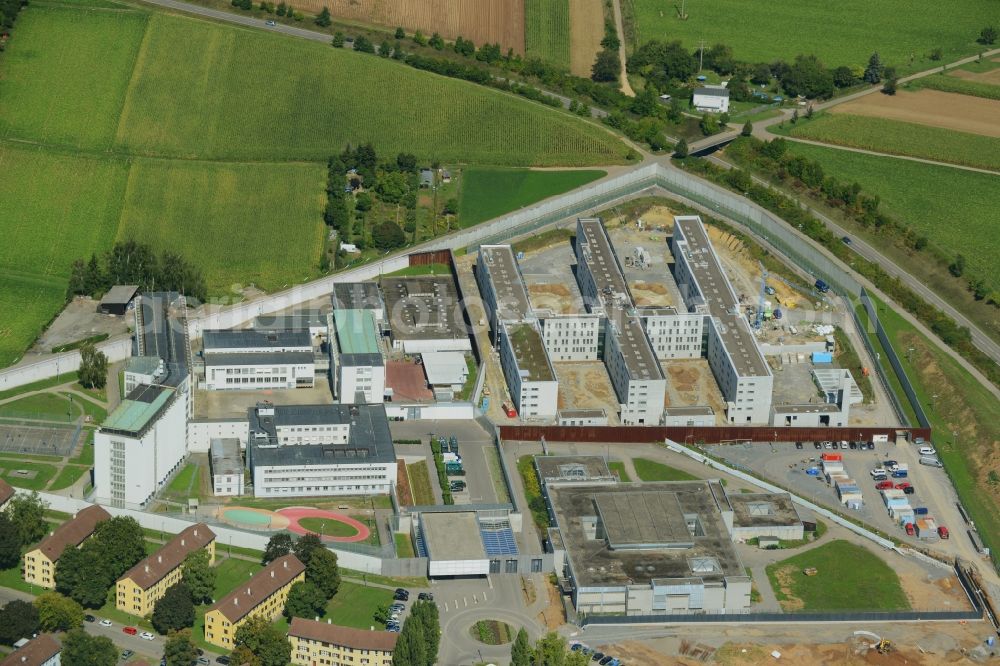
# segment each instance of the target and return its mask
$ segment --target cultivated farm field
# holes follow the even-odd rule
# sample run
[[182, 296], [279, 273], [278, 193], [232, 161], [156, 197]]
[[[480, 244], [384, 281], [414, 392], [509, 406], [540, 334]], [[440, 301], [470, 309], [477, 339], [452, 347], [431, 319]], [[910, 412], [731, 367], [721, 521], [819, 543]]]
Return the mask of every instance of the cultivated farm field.
[[333, 16], [353, 21], [378, 24], [389, 28], [404, 27], [409, 34], [418, 29], [428, 36], [436, 32], [451, 41], [460, 36], [471, 40], [478, 46], [484, 43], [499, 43], [504, 51], [512, 47], [516, 53], [524, 53], [524, 0], [367, 0], [363, 2], [356, 0], [297, 0], [293, 6], [317, 15], [325, 5]]
[[601, 42], [604, 37], [604, 12], [601, 0], [570, 0], [570, 70], [572, 74], [586, 78], [591, 77], [592, 67], [598, 53], [601, 49]]
[[793, 142], [789, 144], [789, 152], [819, 161], [827, 174], [843, 181], [861, 183], [866, 191], [879, 195], [883, 210], [904, 222], [929, 239], [931, 245], [948, 257], [961, 252], [966, 257], [970, 273], [984, 278], [992, 289], [1000, 288], [1000, 276], [996, 271], [996, 259], [1000, 254], [1000, 238], [995, 232], [996, 211], [1000, 208], [1000, 187], [996, 187], [997, 176], [902, 160], [891, 157], [875, 156]]
[[202, 268], [210, 293], [225, 293], [234, 282], [251, 283], [264, 290], [281, 289], [284, 285], [314, 277], [322, 249], [325, 226], [320, 219], [324, 205], [325, 167], [314, 163], [220, 163], [155, 159], [136, 159], [131, 168], [121, 216], [122, 224], [118, 240], [132, 239], [177, 252]]
[[821, 114], [810, 120], [801, 120], [796, 124], [779, 132], [790, 136], [886, 153], [904, 155], [991, 169], [1000, 170], [1000, 139], [912, 123], [902, 122], [882, 118], [842, 114]]
[[912, 81], [906, 85], [907, 89], [917, 90], [921, 88], [978, 97], [993, 100], [1000, 100], [1000, 85], [978, 79], [973, 79], [953, 76], [949, 74], [937, 74]]
[[884, 63], [894, 65], [902, 73], [933, 67], [927, 56], [932, 49], [941, 47], [945, 62], [978, 52], [979, 46], [975, 42], [980, 30], [997, 11], [994, 0], [969, 0], [959, 3], [949, 3], [946, 10], [934, 0], [843, 0], [833, 3], [819, 3], [808, 0], [714, 0], [710, 2], [690, 2], [686, 4], [687, 20], [678, 20], [675, 4], [654, 0], [623, 0], [626, 12], [634, 16], [636, 41], [639, 45], [651, 39], [678, 40], [693, 50], [703, 38], [709, 46], [720, 42], [732, 46], [736, 59], [754, 62], [770, 62], [776, 59], [792, 60], [797, 54], [816, 54], [827, 66], [864, 65], [873, 51], [878, 50]]
[[525, 53], [527, 57], [536, 57], [569, 70], [570, 66], [570, 0], [524, 0], [525, 28]]
[[549, 171], [533, 171], [516, 169], [470, 168], [463, 171], [463, 181], [459, 204], [459, 221], [462, 227], [468, 227], [554, 195], [574, 189], [606, 175], [605, 171], [591, 170]]
[[380, 155], [405, 151], [444, 162], [513, 165], [579, 165], [622, 161], [627, 147], [607, 131], [563, 113], [501, 92], [407, 68], [397, 63], [302, 40], [156, 13], [152, 16], [119, 124], [118, 144], [135, 154], [241, 160], [323, 160], [348, 143], [372, 142]]
[[894, 95], [868, 95], [839, 105], [830, 111], [834, 114], [847, 114], [877, 117], [973, 133], [991, 137], [1000, 137], [1000, 101], [933, 90], [920, 90], [915, 92], [901, 91]]

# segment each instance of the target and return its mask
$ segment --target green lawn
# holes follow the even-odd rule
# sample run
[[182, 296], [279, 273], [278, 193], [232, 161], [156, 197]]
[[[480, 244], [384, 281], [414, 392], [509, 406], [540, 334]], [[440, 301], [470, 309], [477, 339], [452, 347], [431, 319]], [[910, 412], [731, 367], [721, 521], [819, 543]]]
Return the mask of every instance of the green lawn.
[[411, 492], [416, 506], [433, 506], [436, 502], [431, 483], [428, 466], [426, 460], [407, 465], [407, 473], [410, 483]]
[[[33, 7], [19, 15], [16, 40], [11, 41], [2, 64], [3, 75], [0, 79], [0, 97], [6, 101], [0, 108], [0, 137], [28, 139], [51, 144], [102, 150], [110, 148], [114, 140], [120, 111], [129, 83], [130, 75], [146, 30], [147, 13], [135, 10], [99, 11], [48, 6]], [[78, 220], [75, 209], [66, 211], [74, 221]]]
[[995, 269], [996, 257], [1000, 256], [1000, 237], [995, 233], [994, 222], [1000, 203], [1000, 192], [996, 176], [959, 170], [944, 166], [930, 165], [803, 144], [790, 144], [789, 152], [819, 161], [827, 174], [844, 181], [861, 183], [865, 191], [879, 195], [883, 210], [901, 220], [928, 238], [932, 247], [936, 247], [947, 257], [961, 252], [967, 259], [967, 275], [982, 276], [993, 289], [1000, 288], [1000, 276]]
[[81, 415], [81, 410], [77, 404], [71, 402], [65, 395], [57, 393], [39, 393], [22, 398], [0, 405], [0, 417], [37, 419], [42, 420], [65, 422], [73, 421]]
[[[768, 566], [766, 570], [774, 593], [785, 611], [885, 610], [909, 609], [909, 603], [895, 572], [888, 564], [864, 547], [840, 540], [836, 540]], [[805, 576], [803, 570], [809, 567], [817, 568], [817, 575]]]
[[626, 470], [623, 462], [619, 461], [608, 462], [608, 467], [611, 472], [616, 475], [621, 482], [630, 482], [631, 479]]
[[124, 222], [119, 232], [119, 241], [131, 238], [182, 254], [196, 265], [202, 267], [210, 292], [223, 293], [238, 279], [245, 284], [252, 283], [265, 290], [277, 290], [289, 283], [316, 277], [325, 234], [322, 213], [324, 204], [325, 168], [317, 164], [242, 164], [140, 159], [135, 161], [130, 172], [122, 215]]
[[544, 60], [568, 70], [570, 66], [570, 9], [569, 0], [524, 0], [525, 24], [525, 53], [527, 57], [534, 57]]
[[192, 493], [197, 494], [198, 488], [193, 486], [198, 469], [198, 465], [191, 463], [187, 463], [184, 467], [171, 481], [167, 488], [167, 494], [177, 497], [188, 498]]
[[645, 482], [662, 481], [677, 481], [698, 480], [698, 477], [683, 471], [658, 462], [642, 458], [636, 458], [632, 461], [640, 480]]
[[394, 538], [396, 553], [398, 558], [410, 558], [415, 557], [414, 547], [410, 535], [403, 533], [395, 533]]
[[1000, 139], [969, 133], [885, 119], [836, 113], [816, 115], [812, 120], [801, 120], [795, 125], [786, 125], [784, 129], [776, 132], [812, 140], [887, 153], [910, 156], [991, 169], [1000, 169]]
[[[934, 446], [960, 496], [962, 502], [976, 524], [980, 534], [994, 552], [1000, 545], [997, 541], [1000, 530], [1000, 485], [990, 479], [991, 459], [1000, 446], [1000, 424], [995, 417], [1000, 411], [1000, 402], [951, 357], [917, 331], [896, 312], [878, 301], [878, 315], [897, 351], [901, 351], [900, 360], [917, 393], [919, 401], [932, 425]], [[908, 356], [904, 350], [914, 349]]]
[[[87, 415], [91, 417], [91, 422], [95, 424], [101, 424], [107, 417], [107, 410], [101, 406], [88, 400], [79, 397], [75, 395], [72, 398], [76, 408], [80, 409]], [[64, 396], [69, 394], [60, 394]]]
[[576, 188], [605, 176], [607, 172], [594, 170], [554, 171], [536, 171], [516, 169], [470, 168], [463, 171], [463, 182], [459, 203], [459, 221], [462, 227], [468, 227], [529, 205], [541, 200]]
[[678, 40], [693, 51], [702, 39], [709, 46], [720, 42], [732, 46], [736, 59], [751, 62], [791, 61], [799, 54], [815, 54], [828, 66], [864, 66], [873, 51], [878, 50], [884, 63], [896, 66], [900, 74], [941, 64], [928, 60], [931, 49], [941, 47], [945, 62], [978, 52], [981, 47], [975, 41], [981, 28], [988, 23], [987, 17], [996, 15], [996, 4], [991, 0], [972, 0], [948, 5], [946, 12], [932, 0], [882, 0], [872, 3], [865, 0], [845, 0], [835, 3], [818, 3], [807, 0], [783, 0], [749, 3], [745, 0], [718, 0], [686, 3], [687, 20], [678, 19], [679, 3], [665, 3], [658, 0], [627, 0], [633, 6], [639, 45], [651, 39]]
[[924, 88], [973, 96], [996, 100], [1000, 100], [1000, 86], [984, 82], [958, 78], [943, 73], [921, 78], [906, 85], [906, 89], [919, 89]]
[[[41, 490], [45, 488], [57, 471], [56, 467], [50, 464], [7, 459], [0, 461], [0, 467], [4, 468], [3, 478], [13, 486], [30, 490]], [[18, 470], [24, 470], [35, 473], [34, 478], [23, 478], [12, 473]]]
[[92, 433], [93, 431], [84, 430], [84, 443], [79, 456], [75, 458], [70, 459], [70, 462], [80, 464], [91, 466], [94, 464], [94, 450]]
[[534, 522], [537, 528], [543, 531], [549, 527], [548, 511], [541, 490], [540, 480], [531, 455], [520, 456], [517, 462], [517, 469], [522, 481], [525, 496]]
[[60, 471], [51, 485], [48, 490], [52, 491], [61, 490], [70, 487], [86, 473], [89, 471], [89, 467], [70, 465], [66, 465]]
[[367, 629], [374, 623], [373, 618], [374, 613], [378, 606], [382, 604], [391, 605], [393, 594], [391, 590], [360, 585], [347, 582], [342, 582], [337, 593], [328, 604], [325, 619], [330, 619], [332, 623], [361, 629]]
[[447, 264], [439, 263], [426, 264], [410, 266], [384, 275], [384, 277], [407, 277], [423, 275], [430, 275], [451, 274], [451, 269]]

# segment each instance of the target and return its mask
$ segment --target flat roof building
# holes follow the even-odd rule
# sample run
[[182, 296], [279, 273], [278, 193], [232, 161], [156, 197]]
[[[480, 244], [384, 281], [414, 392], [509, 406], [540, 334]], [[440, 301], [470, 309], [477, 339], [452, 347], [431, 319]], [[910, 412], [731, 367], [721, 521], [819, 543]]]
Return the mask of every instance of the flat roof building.
[[677, 281], [689, 311], [707, 315], [708, 334], [707, 358], [727, 405], [727, 421], [732, 424], [770, 423], [773, 377], [744, 316], [740, 312], [738, 299], [710, 242], [701, 219], [696, 216], [677, 216], [671, 243]]
[[722, 507], [728, 508], [722, 486], [716, 481], [631, 483], [588, 485], [552, 485], [547, 488], [547, 496], [565, 552], [566, 574], [577, 612], [634, 615], [739, 612], [750, 606], [750, 583], [723, 520]]
[[730, 512], [724, 512], [724, 517], [734, 541], [743, 541], [754, 538], [773, 537], [784, 540], [801, 540], [804, 535], [803, 521], [798, 513], [790, 495], [786, 493], [735, 493], [726, 497]]
[[376, 322], [381, 323], [386, 319], [385, 305], [378, 284], [374, 282], [354, 282], [350, 283], [334, 283], [332, 301], [334, 309], [366, 310], [371, 311]]
[[534, 456], [534, 462], [539, 478], [545, 488], [551, 485], [568, 484], [578, 484], [613, 483], [617, 480], [608, 467], [606, 459], [600, 456]]
[[427, 351], [471, 351], [471, 343], [464, 317], [463, 307], [458, 298], [458, 291], [451, 274], [446, 275], [382, 278], [382, 288], [394, 347], [409, 354]]
[[491, 329], [496, 333], [499, 321], [520, 321], [530, 317], [532, 312], [528, 294], [521, 274], [510, 245], [481, 245], [479, 249], [476, 276], [490, 324]]
[[336, 333], [334, 392], [341, 404], [382, 403], [385, 397], [386, 387], [386, 370], [380, 342], [380, 336], [373, 313], [366, 309], [338, 309], [333, 312], [334, 329]]
[[207, 330], [203, 333], [206, 388], [210, 390], [246, 390], [312, 388], [315, 381], [315, 360], [312, 337], [308, 328], [296, 330], [262, 330], [252, 329], [230, 330]]
[[261, 315], [255, 318], [252, 325], [253, 329], [259, 331], [308, 331], [312, 338], [326, 338], [329, 334], [329, 318], [327, 314], [319, 310], [303, 310], [294, 314], [280, 315]]
[[558, 382], [543, 343], [540, 330], [534, 321], [500, 322], [500, 361], [510, 392], [518, 413], [522, 419], [543, 418], [547, 419], [555, 416], [558, 410]]
[[139, 289], [137, 285], [115, 285], [103, 296], [99, 304], [99, 311], [102, 313], [116, 315], [124, 315], [128, 309]]
[[251, 470], [255, 497], [387, 494], [396, 479], [396, 457], [383, 404], [361, 405], [303, 405], [281, 406], [262, 403], [249, 410], [248, 464]]
[[312, 352], [313, 347], [311, 338], [307, 329], [291, 330], [272, 330], [241, 329], [237, 330], [207, 330], [203, 332], [203, 341], [205, 353], [225, 353], [232, 354], [241, 353]]
[[244, 466], [239, 438], [225, 437], [227, 438], [211, 438], [210, 443], [210, 461], [213, 484], [213, 493], [217, 496], [242, 496], [244, 485]]

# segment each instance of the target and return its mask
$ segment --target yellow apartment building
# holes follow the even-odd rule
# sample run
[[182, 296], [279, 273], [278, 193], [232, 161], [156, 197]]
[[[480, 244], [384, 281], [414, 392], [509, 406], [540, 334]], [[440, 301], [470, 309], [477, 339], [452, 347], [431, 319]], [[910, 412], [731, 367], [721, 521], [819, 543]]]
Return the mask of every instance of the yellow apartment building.
[[165, 594], [166, 590], [180, 581], [183, 573], [182, 564], [189, 553], [203, 549], [208, 550], [210, 564], [214, 564], [215, 555], [216, 535], [206, 524], [200, 523], [187, 528], [175, 536], [156, 552], [141, 561], [118, 579], [116, 586], [116, 607], [120, 610], [139, 617], [145, 617], [151, 614], [157, 601]]
[[23, 578], [25, 582], [49, 589], [55, 589], [55, 571], [57, 563], [63, 552], [69, 547], [75, 548], [92, 535], [98, 523], [111, 518], [110, 514], [99, 505], [92, 505], [80, 511], [70, 520], [58, 527], [23, 556]]
[[282, 613], [291, 585], [305, 579], [305, 566], [295, 555], [289, 554], [273, 561], [255, 575], [247, 583], [242, 583], [231, 592], [208, 609], [205, 615], [205, 641], [231, 651], [236, 630], [251, 617], [262, 616], [271, 622]]
[[391, 666], [393, 653], [398, 637], [397, 633], [385, 631], [372, 631], [346, 627], [329, 623], [294, 617], [287, 636], [292, 648], [291, 663], [297, 666]]

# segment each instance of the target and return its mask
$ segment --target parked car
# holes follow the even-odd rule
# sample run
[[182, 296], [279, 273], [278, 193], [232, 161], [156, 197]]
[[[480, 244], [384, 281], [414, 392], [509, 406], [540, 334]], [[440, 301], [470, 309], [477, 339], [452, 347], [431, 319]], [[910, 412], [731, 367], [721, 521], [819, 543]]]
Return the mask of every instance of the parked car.
[[803, 443], [801, 442], [795, 442], [795, 445], [796, 449], [800, 450], [803, 449]]
[[408, 601], [409, 597], [409, 592], [402, 588], [396, 588], [394, 595], [394, 600], [399, 601]]
[[899, 490], [903, 490], [906, 488], [911, 487], [912, 483], [911, 485], [909, 482], [899, 482], [901, 483], [896, 483], [894, 487]]
[[876, 468], [872, 469], [870, 473], [872, 477], [879, 477], [877, 476], [886, 477], [888, 474], [886, 469], [882, 468]]
[[605, 657], [604, 653], [600, 652], [594, 652], [592, 656], [592, 661], [597, 662], [598, 662]]
[[919, 459], [919, 464], [934, 467], [941, 468], [944, 466], [939, 459], [935, 457], [929, 456], [921, 456]]
[[912, 523], [906, 523], [904, 527], [905, 531], [908, 536], [913, 536], [915, 535], [915, 531], [914, 526]]
[[924, 507], [918, 507], [914, 509], [915, 516], [916, 515], [928, 515], [929, 511], [928, 508]]
[[120, 658], [120, 659], [125, 660], [129, 659], [131, 657], [135, 654], [134, 651], [126, 649], [121, 653]]
[[873, 477], [873, 481], [877, 482], [875, 483], [886, 481], [889, 479], [886, 475], [877, 475]]
[[96, 620], [95, 616], [94, 616], [90, 614], [86, 614], [84, 618], [85, 621], [91, 623], [95, 622]]
[[873, 441], [869, 441], [867, 445], [868, 450], [874, 450], [875, 448], [875, 444]]
[[918, 449], [920, 455], [925, 456], [936, 456], [936, 451], [933, 447], [927, 446], [923, 446]]
[[264, 23], [269, 27], [274, 27], [276, 24], [274, 20], [268, 20]]
[[216, 657], [216, 662], [224, 666], [229, 666], [230, 662], [230, 657], [226, 655]]
[[501, 407], [508, 418], [514, 418], [517, 416], [517, 412], [508, 404], [504, 403]]
[[841, 240], [844, 244], [849, 246], [853, 243], [851, 238], [847, 236], [843, 236]]
[[915, 488], [911, 486], [908, 486], [902, 489], [904, 493], [904, 494], [908, 495], [916, 493], [915, 492]]
[[944, 526], [938, 526], [938, 534], [941, 539], [950, 539], [950, 534], [948, 528]]
[[611, 656], [606, 656], [598, 662], [601, 666], [608, 666], [613, 659], [613, 657]]
[[883, 467], [891, 471], [898, 465], [898, 461], [892, 460], [885, 460], [882, 464]]
[[113, 626], [113, 624], [110, 620], [106, 619], [102, 619], [99, 623], [99, 625], [105, 627], [109, 627]]
[[822, 447], [822, 446], [821, 442], [817, 441], [813, 443], [815, 449], [821, 449]]
[[853, 441], [849, 442], [849, 448], [852, 450], [857, 450], [858, 446], [857, 442]]
[[418, 596], [418, 600], [433, 601], [434, 597], [433, 593], [427, 592], [421, 592]]
[[209, 659], [205, 657], [199, 657], [196, 662], [199, 666], [208, 666], [210, 663]]
[[832, 449], [834, 445], [833, 446], [833, 442], [829, 441], [825, 441], [827, 442], [824, 442], [824, 447], [827, 449]]
[[887, 479], [883, 481], [879, 482], [875, 485], [876, 490], [884, 490], [893, 488], [893, 483]]
[[148, 641], [152, 641], [155, 640], [155, 637], [152, 633], [148, 632], [143, 632], [139, 634], [140, 638]]
[[122, 631], [126, 634], [131, 635], [136, 635], [138, 632], [137, 628], [129, 626], [125, 626], [127, 627], [123, 627]]
[[577, 652], [575, 651], [580, 651], [585, 647], [584, 644], [580, 643], [575, 643], [570, 647], [571, 651]]
[[817, 279], [814, 285], [817, 291], [821, 293], [825, 293], [829, 291], [829, 285], [825, 281], [821, 279]]

